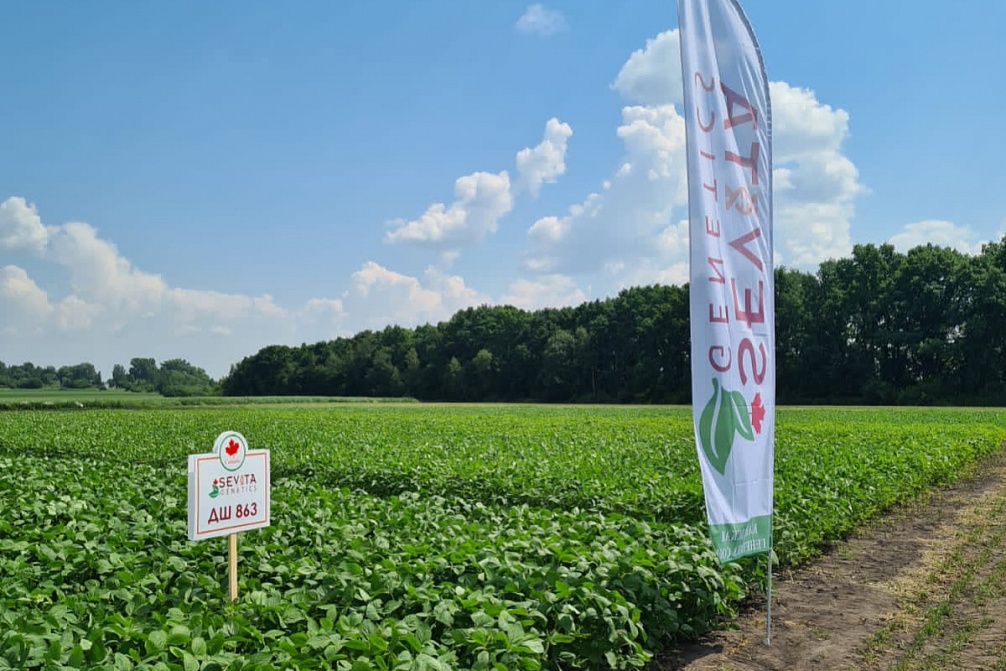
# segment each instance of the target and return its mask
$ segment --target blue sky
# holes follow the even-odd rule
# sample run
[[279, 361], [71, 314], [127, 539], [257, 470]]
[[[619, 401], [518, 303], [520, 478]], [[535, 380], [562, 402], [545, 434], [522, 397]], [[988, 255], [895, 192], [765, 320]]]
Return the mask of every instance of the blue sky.
[[[442, 2], [1, 3], [0, 13], [0, 361], [61, 365], [91, 360], [105, 374], [135, 356], [186, 359], [216, 375], [266, 344], [313, 342], [392, 324], [435, 323], [470, 305], [508, 303], [531, 309], [611, 296], [628, 285], [686, 281], [687, 239], [677, 22], [672, 2]], [[1006, 104], [1002, 2], [748, 0], [743, 3], [761, 44], [772, 86], [775, 137], [777, 262], [811, 271], [824, 259], [847, 255], [854, 244], [892, 242], [902, 250], [929, 241], [971, 252], [1006, 232], [1003, 114]]]

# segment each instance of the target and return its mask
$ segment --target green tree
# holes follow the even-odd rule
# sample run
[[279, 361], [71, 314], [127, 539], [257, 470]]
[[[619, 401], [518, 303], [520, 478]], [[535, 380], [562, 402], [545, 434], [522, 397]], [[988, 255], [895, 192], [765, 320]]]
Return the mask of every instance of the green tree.
[[463, 368], [457, 358], [452, 356], [448, 362], [444, 374], [444, 381], [443, 381], [445, 397], [451, 400], [463, 400], [466, 396], [466, 391], [464, 385], [464, 379]]
[[195, 396], [208, 394], [214, 385], [213, 381], [204, 369], [195, 366], [183, 359], [173, 359], [162, 362], [157, 377], [157, 391], [166, 396]]
[[110, 382], [110, 386], [122, 389], [127, 389], [129, 381], [125, 367], [120, 364], [115, 364], [113, 367], [112, 376]]
[[132, 391], [141, 392], [153, 392], [157, 390], [159, 381], [159, 371], [154, 358], [131, 358], [128, 376], [129, 384], [128, 388]]
[[575, 394], [577, 375], [577, 341], [573, 334], [563, 329], [557, 329], [548, 339], [542, 356], [541, 382], [545, 398], [552, 401], [569, 400]]
[[470, 371], [471, 382], [470, 387], [474, 398], [481, 401], [489, 400], [493, 395], [495, 367], [492, 353], [486, 348], [481, 348], [471, 360]]

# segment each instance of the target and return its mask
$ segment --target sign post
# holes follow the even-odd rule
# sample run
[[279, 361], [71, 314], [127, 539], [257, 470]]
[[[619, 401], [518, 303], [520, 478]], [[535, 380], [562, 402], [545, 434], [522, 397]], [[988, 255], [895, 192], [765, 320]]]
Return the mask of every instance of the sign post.
[[237, 599], [238, 591], [237, 568], [237, 533], [231, 533], [228, 537], [228, 542], [229, 556], [228, 560], [229, 572], [229, 600], [233, 601]]
[[227, 431], [218, 435], [211, 453], [188, 455], [188, 539], [194, 541], [228, 535], [229, 600], [236, 600], [238, 591], [237, 570], [237, 534], [242, 531], [270, 526], [270, 454], [268, 450], [249, 450], [246, 439], [239, 432]]

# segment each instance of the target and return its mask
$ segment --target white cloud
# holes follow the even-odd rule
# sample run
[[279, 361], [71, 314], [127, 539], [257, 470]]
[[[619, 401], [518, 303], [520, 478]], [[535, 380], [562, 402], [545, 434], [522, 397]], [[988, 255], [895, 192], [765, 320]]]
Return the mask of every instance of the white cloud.
[[543, 140], [534, 149], [526, 148], [517, 153], [516, 160], [518, 173], [520, 177], [519, 184], [529, 190], [533, 197], [537, 197], [543, 183], [553, 183], [566, 171], [565, 158], [568, 140], [573, 133], [570, 126], [553, 117], [546, 124]]
[[536, 198], [543, 183], [552, 183], [566, 171], [565, 158], [568, 141], [573, 132], [570, 126], [553, 117], [546, 124], [542, 141], [533, 148], [528, 147], [518, 152], [516, 158], [518, 177], [515, 183], [511, 184], [509, 173], [505, 170], [498, 173], [478, 172], [458, 178], [455, 183], [455, 199], [451, 204], [433, 203], [418, 219], [389, 221], [392, 229], [385, 234], [384, 241], [390, 244], [404, 244], [438, 250], [444, 265], [449, 266], [460, 254], [461, 249], [478, 243], [489, 234], [497, 231], [500, 219], [512, 210], [514, 198], [519, 191], [526, 189]]
[[960, 226], [948, 221], [940, 220], [926, 220], [905, 225], [901, 232], [891, 237], [889, 241], [898, 251], [904, 253], [915, 247], [925, 245], [930, 243], [942, 247], [949, 247], [966, 254], [976, 254], [980, 252], [983, 242], [977, 240], [978, 236], [969, 226]]
[[[219, 376], [227, 365], [268, 344], [310, 342], [395, 323], [407, 326], [447, 319], [459, 309], [492, 302], [510, 303], [527, 309], [579, 303], [595, 292], [602, 295], [629, 286], [658, 282], [679, 283], [687, 280], [688, 232], [684, 221], [687, 198], [677, 30], [658, 34], [627, 59], [611, 86], [629, 101], [616, 132], [624, 151], [597, 189], [575, 200], [566, 210], [546, 212], [529, 226], [524, 264], [529, 276], [511, 282], [498, 302], [447, 270], [464, 249], [494, 233], [524, 191], [536, 198], [542, 187], [565, 175], [570, 126], [553, 117], [546, 123], [541, 142], [516, 153], [516, 172], [475, 172], [456, 179], [453, 200], [433, 204], [413, 220], [392, 222], [384, 242], [435, 250], [440, 264], [413, 278], [372, 261], [362, 264], [335, 298], [317, 297], [291, 309], [277, 304], [270, 295], [250, 296], [172, 286], [171, 279], [136, 268], [115, 244], [86, 222], [45, 226], [34, 205], [17, 196], [0, 203], [0, 251], [31, 256], [30, 272], [12, 264], [0, 269], [0, 309], [6, 357], [23, 352], [59, 352], [60, 362], [45, 354], [28, 357], [57, 365], [92, 359], [100, 366], [138, 356], [171, 358], [195, 352], [213, 363], [192, 360]], [[852, 249], [849, 231], [856, 197], [864, 191], [856, 167], [842, 151], [849, 129], [849, 113], [819, 102], [812, 90], [772, 82], [775, 163], [776, 254], [787, 265], [806, 268]], [[907, 226], [892, 242], [910, 245], [914, 235], [942, 244], [978, 245], [970, 229], [942, 222], [921, 222]], [[561, 14], [533, 4], [518, 23], [521, 30], [545, 34], [564, 25]]]
[[457, 179], [455, 183], [455, 201], [449, 206], [442, 203], [434, 203], [417, 220], [392, 222], [396, 229], [385, 234], [385, 242], [414, 244], [442, 250], [452, 250], [478, 242], [487, 234], [497, 231], [498, 220], [512, 209], [509, 175], [505, 170], [497, 174], [478, 172]]
[[275, 305], [271, 296], [252, 297], [235, 294], [227, 294], [214, 291], [173, 288], [166, 291], [165, 303], [173, 318], [176, 332], [181, 333], [217, 332], [221, 329], [230, 329], [235, 322], [265, 318], [273, 320], [282, 320], [288, 317], [287, 311]]
[[573, 279], [567, 276], [556, 274], [550, 274], [531, 279], [519, 279], [511, 283], [505, 295], [501, 297], [499, 303], [510, 305], [528, 310], [539, 309], [545, 307], [575, 306], [587, 301], [587, 295], [577, 287]]
[[164, 279], [136, 268], [112, 242], [101, 238], [96, 228], [81, 222], [45, 226], [35, 207], [14, 196], [1, 204], [3, 248], [34, 255], [41, 263], [40, 272], [56, 281], [52, 268], [63, 272], [68, 279], [60, 296], [58, 280], [47, 293], [21, 267], [9, 265], [0, 269], [0, 306], [5, 334], [5, 357], [21, 355], [42, 364], [60, 365], [85, 360], [110, 369], [110, 363], [125, 363], [130, 357], [152, 355], [156, 358], [194, 357], [200, 353], [214, 358], [211, 364], [193, 360], [219, 376], [242, 353], [290, 336], [294, 328], [286, 312], [267, 295], [256, 297], [170, 287]]
[[308, 301], [302, 309], [297, 313], [296, 317], [301, 326], [313, 333], [317, 333], [319, 338], [329, 339], [350, 334], [344, 329], [344, 320], [346, 316], [341, 299], [332, 299], [316, 298]]
[[636, 104], [651, 105], [681, 104], [683, 93], [681, 76], [680, 43], [678, 29], [662, 32], [655, 38], [647, 40], [646, 48], [635, 51], [621, 68], [612, 86], [616, 90], [626, 99]]
[[449, 275], [436, 268], [431, 266], [424, 272], [424, 278], [428, 286], [440, 293], [442, 303], [448, 311], [442, 318], [449, 318], [456, 311], [469, 307], [490, 302], [489, 297], [468, 286], [463, 278], [458, 275]]
[[83, 298], [92, 302], [101, 302], [114, 309], [122, 307], [132, 310], [151, 310], [157, 307], [167, 288], [161, 277], [136, 270], [129, 261], [119, 254], [117, 247], [112, 243], [99, 238], [96, 229], [85, 223], [72, 222], [60, 226], [50, 227], [49, 250], [46, 256], [69, 270], [72, 289]]
[[449, 268], [460, 255], [462, 248], [476, 244], [489, 234], [497, 231], [500, 219], [512, 210], [514, 198], [524, 188], [537, 197], [543, 183], [552, 183], [565, 172], [565, 150], [573, 129], [553, 117], [545, 123], [545, 129], [541, 142], [533, 148], [527, 147], [516, 153], [518, 179], [511, 185], [509, 173], [505, 170], [499, 173], [477, 172], [456, 179], [454, 189], [455, 200], [449, 205], [441, 202], [430, 205], [420, 217], [408, 221], [401, 219], [388, 222], [392, 229], [384, 234], [384, 242], [393, 244], [400, 243], [440, 250], [442, 264]]
[[566, 23], [563, 14], [559, 11], [547, 9], [541, 4], [533, 4], [528, 6], [524, 13], [518, 20], [515, 25], [518, 31], [528, 34], [537, 34], [543, 36], [548, 36], [565, 29]]
[[[678, 32], [666, 30], [628, 58], [611, 86], [636, 105], [623, 108], [623, 121], [617, 132], [625, 152], [601, 188], [569, 208], [565, 215], [547, 214], [529, 227], [524, 267], [534, 273], [590, 277], [610, 292], [629, 285], [687, 280], [687, 224], [680, 220], [687, 215], [687, 189], [684, 121], [675, 105], [682, 102]], [[819, 102], [811, 91], [776, 81], [770, 84], [773, 108], [775, 238], [776, 258], [790, 266], [811, 269], [825, 259], [846, 255], [851, 249], [850, 225], [856, 196], [864, 192], [856, 167], [841, 149], [849, 130], [849, 113]]]
[[[17, 266], [9, 265], [0, 269], [0, 299], [8, 304], [10, 308], [15, 309], [36, 321], [45, 319], [53, 310], [46, 293], [30, 278], [25, 270]], [[11, 326], [11, 309], [5, 309], [5, 321], [7, 326]]]
[[684, 161], [684, 121], [671, 104], [655, 107], [634, 106], [623, 108], [623, 122], [616, 133], [624, 143], [626, 152], [613, 176], [603, 184], [599, 192], [591, 193], [579, 204], [571, 206], [565, 216], [546, 216], [535, 222], [528, 231], [530, 245], [525, 260], [525, 268], [540, 273], [587, 274], [598, 272], [614, 263], [632, 265], [640, 263], [641, 259], [662, 255], [667, 250], [659, 248], [655, 241], [669, 224], [673, 209], [684, 205], [687, 201]]
[[104, 312], [103, 306], [88, 303], [75, 295], [66, 296], [58, 305], [56, 312], [56, 322], [60, 331], [83, 331], [91, 328], [94, 324], [95, 319]]
[[850, 220], [854, 214], [854, 198], [866, 190], [859, 182], [858, 168], [842, 152], [842, 143], [848, 135], [849, 113], [818, 102], [813, 91], [773, 81], [770, 85], [773, 109], [773, 141], [774, 163], [779, 167], [774, 170], [774, 200], [775, 244], [779, 260], [790, 266], [809, 269], [828, 259], [847, 255], [851, 250]]
[[[349, 287], [340, 298], [313, 298], [294, 310], [278, 305], [270, 295], [252, 296], [170, 286], [165, 279], [138, 269], [92, 226], [78, 222], [44, 227], [34, 209], [17, 199], [9, 200], [7, 216], [16, 211], [18, 222], [35, 222], [33, 227], [4, 228], [8, 231], [43, 230], [47, 240], [40, 253], [43, 274], [46, 266], [65, 272], [65, 295], [53, 296], [32, 279], [26, 270], [13, 264], [0, 268], [0, 307], [6, 359], [20, 356], [49, 366], [90, 360], [107, 373], [113, 363], [125, 363], [134, 356], [151, 356], [159, 360], [182, 356], [216, 376], [224, 375], [227, 366], [269, 344], [309, 342], [351, 334], [363, 328], [381, 329], [393, 322], [408, 326], [444, 320], [463, 308], [492, 302], [490, 298], [467, 285], [463, 278], [430, 266], [420, 279], [399, 273], [369, 261], [349, 278]], [[460, 180], [459, 196], [473, 211], [478, 210], [480, 186]], [[18, 245], [22, 252], [39, 250], [38, 245]]]
[[688, 282], [690, 269], [688, 261], [668, 261], [657, 259], [644, 259], [633, 265], [613, 264], [605, 269], [606, 273], [610, 278], [610, 293], [633, 287], [659, 284], [680, 286]]
[[40, 218], [34, 205], [29, 205], [23, 197], [10, 197], [0, 204], [0, 250], [17, 251], [28, 251], [39, 255], [44, 251], [48, 238], [48, 234]]
[[427, 269], [423, 280], [390, 270], [372, 261], [368, 261], [351, 276], [351, 287], [342, 295], [341, 306], [356, 327], [378, 329], [393, 323], [409, 327], [424, 323], [433, 323], [447, 319], [458, 310], [480, 304], [489, 302], [489, 298], [469, 287], [460, 276], [447, 275], [432, 267]]
[[778, 163], [778, 158], [817, 152], [837, 152], [848, 133], [849, 115], [845, 110], [833, 108], [829, 105], [818, 102], [813, 90], [792, 86], [784, 82], [770, 82], [770, 92], [772, 103], [773, 131], [782, 130], [783, 135], [773, 135], [773, 148]]
[[688, 219], [683, 219], [675, 224], [670, 224], [660, 233], [655, 242], [657, 249], [672, 258], [678, 258], [687, 257], [689, 250], [689, 224]]

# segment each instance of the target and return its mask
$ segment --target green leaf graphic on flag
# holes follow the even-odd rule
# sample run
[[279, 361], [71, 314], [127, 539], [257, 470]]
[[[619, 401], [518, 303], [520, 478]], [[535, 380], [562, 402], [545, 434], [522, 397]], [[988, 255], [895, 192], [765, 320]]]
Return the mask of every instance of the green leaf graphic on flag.
[[717, 379], [712, 378], [713, 394], [701, 413], [699, 421], [699, 439], [701, 447], [708, 460], [715, 470], [723, 476], [727, 461], [730, 455], [736, 434], [748, 440], [754, 440], [754, 434], [747, 403], [742, 394], [737, 391], [731, 391], [721, 388]]

